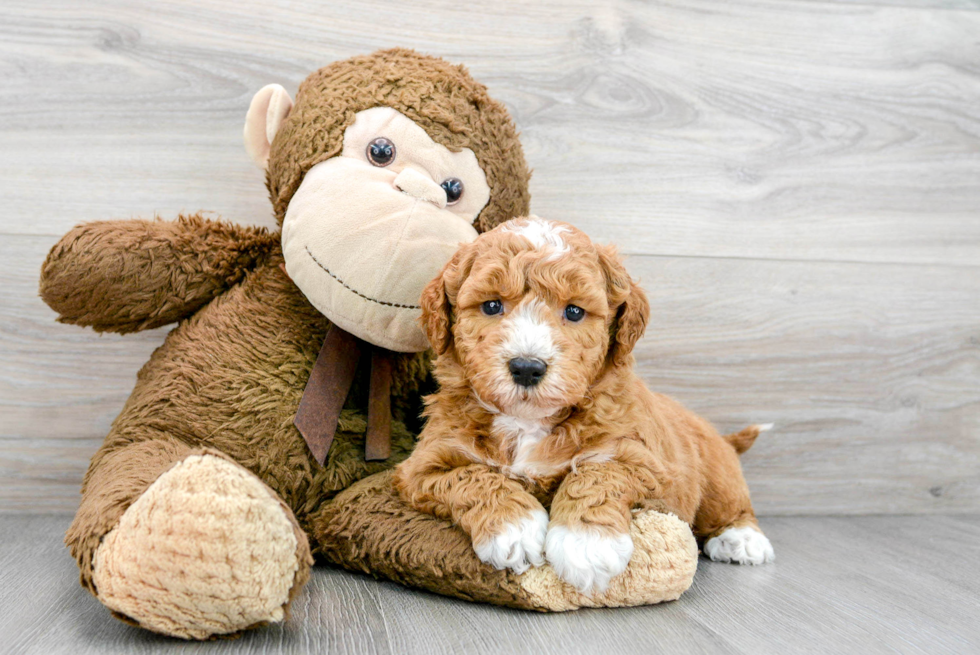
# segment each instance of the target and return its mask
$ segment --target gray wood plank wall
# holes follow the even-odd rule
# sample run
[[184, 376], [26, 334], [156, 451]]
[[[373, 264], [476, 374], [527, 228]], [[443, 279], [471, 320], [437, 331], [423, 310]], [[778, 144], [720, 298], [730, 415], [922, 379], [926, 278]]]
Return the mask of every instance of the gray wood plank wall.
[[131, 389], [136, 371], [165, 336], [165, 329], [120, 338], [58, 324], [36, 295], [38, 269], [48, 248], [76, 222], [207, 210], [239, 222], [272, 226], [261, 173], [250, 164], [241, 144], [241, 125], [251, 94], [270, 81], [292, 90], [312, 70], [332, 60], [399, 44], [465, 63], [513, 111], [532, 168], [533, 211], [580, 225], [599, 240], [618, 243], [652, 298], [652, 326], [638, 350], [640, 371], [653, 387], [678, 398], [726, 430], [769, 420], [778, 424], [743, 460], [760, 514], [976, 512], [980, 504], [980, 37], [980, 3], [965, 0], [605, 2], [333, 2], [6, 0], [0, 8], [0, 472], [0, 512], [73, 510], [83, 470]]

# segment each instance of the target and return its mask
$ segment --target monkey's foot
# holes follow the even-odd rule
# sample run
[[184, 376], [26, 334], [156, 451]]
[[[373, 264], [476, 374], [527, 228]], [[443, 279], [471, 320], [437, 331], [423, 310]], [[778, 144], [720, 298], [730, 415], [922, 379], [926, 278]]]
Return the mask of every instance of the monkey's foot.
[[93, 580], [100, 600], [121, 618], [156, 632], [187, 639], [204, 639], [284, 619], [289, 601], [307, 579], [311, 560], [307, 538], [284, 503], [251, 472], [216, 455], [190, 455], [158, 478], [125, 512], [117, 526], [105, 536], [95, 555]]

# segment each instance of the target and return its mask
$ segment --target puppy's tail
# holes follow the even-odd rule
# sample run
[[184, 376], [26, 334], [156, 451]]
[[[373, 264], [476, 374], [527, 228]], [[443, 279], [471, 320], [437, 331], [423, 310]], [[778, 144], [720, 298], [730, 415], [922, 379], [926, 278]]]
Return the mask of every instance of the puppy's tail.
[[754, 443], [759, 434], [772, 429], [774, 425], [772, 422], [767, 424], [762, 424], [749, 426], [738, 432], [724, 436], [724, 438], [736, 451], [740, 455], [746, 452]]

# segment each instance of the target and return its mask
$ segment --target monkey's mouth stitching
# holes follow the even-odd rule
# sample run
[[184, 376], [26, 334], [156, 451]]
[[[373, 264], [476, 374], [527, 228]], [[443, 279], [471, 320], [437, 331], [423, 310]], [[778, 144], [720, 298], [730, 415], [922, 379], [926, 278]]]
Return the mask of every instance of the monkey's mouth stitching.
[[418, 310], [422, 307], [418, 305], [410, 305], [394, 303], [380, 300], [367, 296], [355, 289], [351, 287], [321, 263], [310, 250], [308, 246], [305, 246], [305, 250], [314, 262], [323, 270], [345, 288], [358, 296], [366, 300], [385, 306], [397, 308]]

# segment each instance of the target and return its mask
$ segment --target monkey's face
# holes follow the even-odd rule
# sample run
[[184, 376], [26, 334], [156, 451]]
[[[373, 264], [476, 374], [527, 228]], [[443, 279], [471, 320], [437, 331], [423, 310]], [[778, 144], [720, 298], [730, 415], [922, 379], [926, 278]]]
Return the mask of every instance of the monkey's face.
[[345, 130], [342, 153], [310, 168], [288, 206], [282, 228], [282, 245], [288, 274], [316, 308], [340, 327], [376, 345], [403, 352], [423, 351], [428, 343], [417, 322], [420, 312], [419, 298], [426, 283], [434, 277], [462, 243], [475, 240], [477, 233], [472, 224], [490, 198], [490, 188], [473, 152], [467, 148], [455, 153], [434, 141], [417, 123], [390, 107], [377, 107], [357, 113], [355, 121]]
[[404, 352], [426, 350], [428, 343], [418, 323], [421, 291], [462, 244], [473, 240], [478, 233], [529, 211], [528, 170], [513, 122], [506, 108], [462, 67], [409, 50], [396, 48], [334, 62], [314, 72], [300, 85], [295, 104], [283, 87], [272, 83], [259, 91], [250, 103], [244, 131], [246, 150], [266, 172], [266, 183], [277, 219], [281, 222], [283, 251], [287, 272], [311, 303], [340, 327], [375, 345]]

